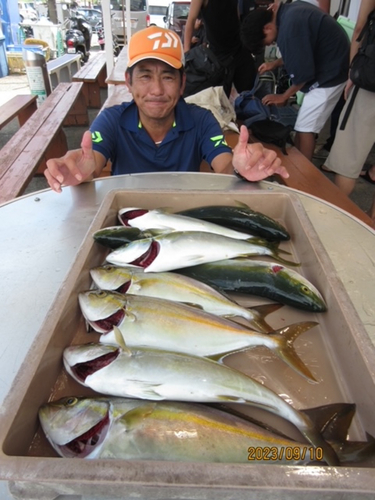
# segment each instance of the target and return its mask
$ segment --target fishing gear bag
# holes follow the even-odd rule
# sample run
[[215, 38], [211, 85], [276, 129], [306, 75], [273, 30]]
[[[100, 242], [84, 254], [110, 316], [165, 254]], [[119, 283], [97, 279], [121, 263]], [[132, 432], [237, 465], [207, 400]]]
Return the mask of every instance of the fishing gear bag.
[[259, 96], [263, 96], [273, 92], [264, 93], [264, 86], [258, 76], [252, 90], [242, 92], [236, 99], [234, 103], [235, 112], [238, 120], [242, 121], [245, 126], [250, 129], [253, 136], [262, 142], [271, 143], [281, 148], [284, 154], [286, 154], [286, 143], [293, 144], [291, 137], [291, 133], [294, 127], [290, 122], [283, 123], [282, 109], [273, 104], [269, 105], [264, 105]]
[[361, 42], [362, 40], [361, 46], [352, 61], [350, 68], [350, 78], [354, 84], [360, 88], [373, 92], [375, 92], [375, 9], [369, 15], [366, 23], [359, 36], [356, 41]]
[[369, 15], [366, 23], [356, 41], [358, 42], [362, 42], [360, 47], [353, 59], [350, 66], [350, 78], [355, 86], [351, 94], [349, 103], [347, 107], [342, 121], [340, 125], [340, 130], [344, 130], [358, 91], [360, 88], [371, 92], [375, 92], [375, 9]]
[[230, 66], [234, 59], [230, 57], [223, 61], [218, 59], [208, 46], [203, 45], [199, 45], [189, 50], [185, 55], [185, 66], [186, 82], [183, 97], [187, 97], [210, 87], [223, 86], [227, 93], [228, 82], [231, 82], [233, 70]]

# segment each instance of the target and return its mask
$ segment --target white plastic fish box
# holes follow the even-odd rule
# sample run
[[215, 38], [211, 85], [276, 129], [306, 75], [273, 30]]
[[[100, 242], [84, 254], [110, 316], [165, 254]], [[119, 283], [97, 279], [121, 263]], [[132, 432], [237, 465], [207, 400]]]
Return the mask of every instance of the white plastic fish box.
[[[41, 500], [78, 495], [83, 499], [195, 499], [199, 500], [268, 499], [276, 494], [278, 499], [353, 498], [375, 498], [375, 473], [372, 462], [346, 467], [279, 465], [275, 463], [264, 464], [192, 463], [161, 461], [85, 460], [58, 458], [39, 428], [37, 413], [41, 404], [69, 395], [89, 395], [93, 393], [75, 383], [64, 371], [62, 364], [62, 351], [68, 345], [98, 340], [97, 334], [87, 333], [77, 300], [77, 294], [91, 287], [89, 269], [104, 262], [106, 250], [92, 239], [92, 234], [101, 228], [116, 224], [117, 211], [123, 207], [142, 207], [147, 209], [165, 207], [175, 210], [214, 204], [234, 205], [239, 201], [278, 220], [290, 231], [292, 241], [281, 244], [281, 248], [291, 252], [291, 258], [302, 263], [297, 269], [321, 291], [328, 305], [327, 313], [311, 313], [285, 306], [266, 318], [275, 329], [294, 322], [309, 320], [319, 321], [319, 325], [301, 336], [295, 343], [296, 350], [318, 380], [315, 385], [294, 372], [271, 353], [260, 348], [230, 357], [228, 364], [242, 370], [273, 389], [297, 408], [308, 408], [335, 402], [357, 403], [356, 415], [349, 432], [350, 440], [366, 441], [366, 432], [375, 435], [375, 361], [374, 348], [354, 308], [301, 204], [295, 195], [282, 193], [256, 193], [153, 191], [120, 190], [109, 193], [100, 208], [77, 254], [77, 258], [52, 308], [46, 312], [46, 319], [31, 348], [2, 409], [0, 417], [0, 478], [10, 481], [10, 490], [16, 498]], [[266, 299], [242, 295], [236, 297], [245, 305], [267, 303]], [[285, 423], [277, 422], [283, 431]]]

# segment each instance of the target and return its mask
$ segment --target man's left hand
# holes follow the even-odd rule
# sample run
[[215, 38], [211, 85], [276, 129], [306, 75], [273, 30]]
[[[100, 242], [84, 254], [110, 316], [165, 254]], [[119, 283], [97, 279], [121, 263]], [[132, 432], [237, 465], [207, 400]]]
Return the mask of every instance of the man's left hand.
[[249, 133], [245, 125], [241, 125], [239, 140], [233, 151], [232, 165], [237, 172], [248, 180], [253, 182], [262, 180], [274, 174], [277, 174], [284, 178], [288, 178], [289, 175], [285, 167], [281, 165], [281, 161], [277, 156], [276, 152], [265, 148], [262, 144], [258, 143], [248, 144]]

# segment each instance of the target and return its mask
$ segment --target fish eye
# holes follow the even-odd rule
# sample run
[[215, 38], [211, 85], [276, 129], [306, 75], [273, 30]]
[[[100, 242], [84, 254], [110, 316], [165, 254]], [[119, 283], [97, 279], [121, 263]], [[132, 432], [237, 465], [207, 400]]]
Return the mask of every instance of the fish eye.
[[308, 287], [304, 285], [302, 285], [301, 290], [303, 293], [308, 294], [309, 294], [310, 291]]
[[98, 292], [97, 295], [99, 297], [104, 297], [108, 294], [107, 293], [106, 291], [102, 291], [102, 290]]
[[78, 401], [78, 398], [74, 397], [67, 397], [64, 402], [64, 406], [70, 407], [75, 405]]

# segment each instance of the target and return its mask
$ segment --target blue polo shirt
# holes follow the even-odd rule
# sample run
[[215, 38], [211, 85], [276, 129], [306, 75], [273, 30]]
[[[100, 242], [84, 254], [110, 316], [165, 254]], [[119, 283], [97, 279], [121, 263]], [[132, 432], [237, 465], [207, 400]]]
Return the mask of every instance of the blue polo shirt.
[[133, 101], [108, 108], [102, 111], [94, 121], [90, 128], [93, 138], [93, 149], [99, 152], [112, 161], [112, 175], [172, 171], [199, 171], [200, 165], [203, 158], [209, 165], [218, 154], [232, 152], [225, 140], [219, 124], [211, 112], [194, 104], [187, 104], [181, 97], [175, 109], [175, 122], [160, 145], [156, 145], [152, 140], [140, 122], [137, 107]]
[[280, 4], [277, 15], [276, 22], [278, 31], [277, 38], [277, 43], [281, 53], [285, 67], [293, 83], [297, 85], [306, 82], [306, 84], [301, 90], [306, 93], [316, 87], [333, 87], [347, 81], [349, 66], [349, 53], [350, 43], [348, 37], [343, 29], [332, 16], [325, 13], [319, 8], [304, 1], [297, 1], [289, 4]]

